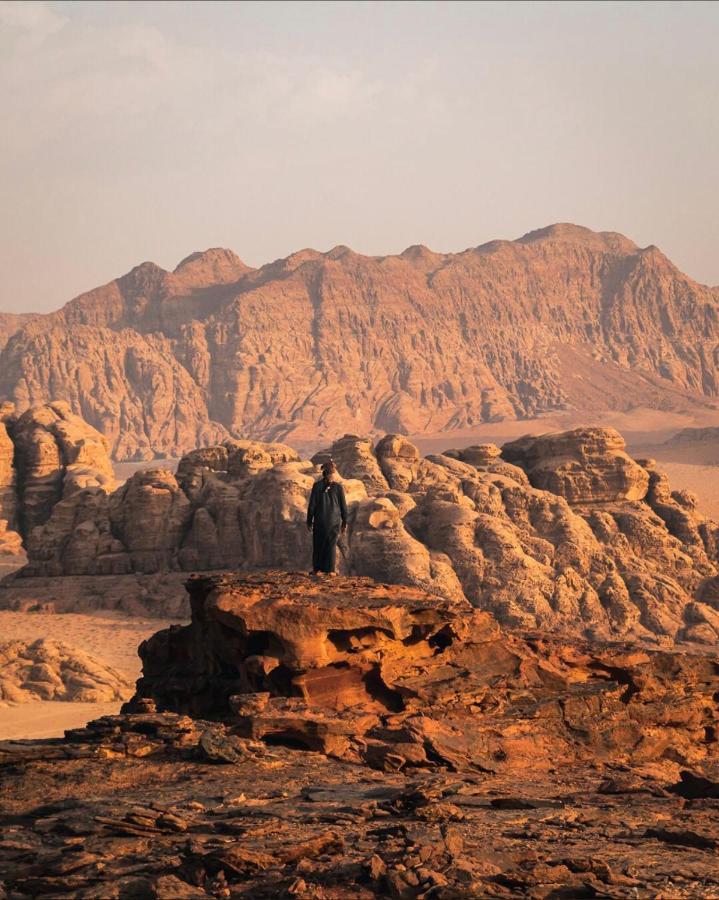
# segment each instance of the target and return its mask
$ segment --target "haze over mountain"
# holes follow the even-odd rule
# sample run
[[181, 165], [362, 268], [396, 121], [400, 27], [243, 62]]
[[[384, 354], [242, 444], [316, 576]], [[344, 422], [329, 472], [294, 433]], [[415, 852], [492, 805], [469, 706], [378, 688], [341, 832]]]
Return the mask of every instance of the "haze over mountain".
[[170, 273], [147, 261], [123, 276], [78, 297], [55, 312], [2, 324], [11, 335], [0, 356], [0, 396], [15, 403], [19, 410], [52, 400], [63, 400], [107, 436], [117, 460], [169, 456], [234, 435], [267, 440], [327, 440], [347, 432], [435, 432], [566, 409], [588, 413], [644, 407], [679, 410], [695, 405], [714, 407], [719, 393], [719, 289], [700, 285], [680, 272], [655, 246], [640, 248], [624, 236], [563, 223], [534, 231], [515, 241], [495, 241], [454, 254], [439, 254], [417, 245], [396, 256], [366, 257], [340, 245], [327, 253], [305, 250], [253, 270], [229, 250], [213, 249], [187, 257]]

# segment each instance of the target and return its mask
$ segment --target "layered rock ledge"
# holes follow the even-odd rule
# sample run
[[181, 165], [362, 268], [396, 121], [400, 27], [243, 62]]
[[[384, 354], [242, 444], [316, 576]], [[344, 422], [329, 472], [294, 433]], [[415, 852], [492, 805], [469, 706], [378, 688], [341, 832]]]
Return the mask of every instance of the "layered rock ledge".
[[302, 897], [315, 900], [458, 900], [462, 898], [658, 897], [716, 897], [718, 890], [716, 824], [719, 784], [717, 703], [719, 668], [717, 657], [506, 631], [470, 604], [412, 588], [347, 577], [315, 581], [306, 576], [270, 571], [243, 576], [201, 577], [190, 580], [192, 623], [159, 632], [141, 647], [145, 673], [123, 715], [103, 717], [54, 741], [0, 742], [0, 892], [18, 900], [49, 896], [74, 900], [151, 900]]
[[718, 657], [643, 650], [624, 644], [592, 644], [539, 634], [506, 633], [490, 615], [466, 604], [410, 588], [380, 584], [361, 578], [320, 579], [276, 571], [243, 576], [197, 577], [189, 581], [193, 622], [161, 631], [140, 646], [144, 672], [128, 712], [152, 701], [161, 710], [224, 721], [238, 737], [320, 751], [335, 757], [392, 769], [443, 767], [487, 772], [553, 769], [559, 759], [571, 765], [586, 761], [643, 762], [665, 758], [688, 765], [719, 754], [718, 709], [719, 663]]

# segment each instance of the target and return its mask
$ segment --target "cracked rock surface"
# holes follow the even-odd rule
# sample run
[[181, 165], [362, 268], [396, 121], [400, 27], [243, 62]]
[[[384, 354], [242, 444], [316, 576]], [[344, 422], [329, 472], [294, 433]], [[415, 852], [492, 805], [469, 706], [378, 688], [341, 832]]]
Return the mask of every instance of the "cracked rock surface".
[[161, 632], [143, 645], [144, 677], [122, 715], [103, 717], [57, 740], [0, 742], [0, 888], [9, 898], [257, 898], [417, 898], [716, 897], [719, 889], [716, 861], [719, 806], [716, 656], [505, 631], [490, 615], [436, 594], [354, 578], [322, 579], [267, 572], [245, 577], [196, 578], [190, 583], [193, 623]]

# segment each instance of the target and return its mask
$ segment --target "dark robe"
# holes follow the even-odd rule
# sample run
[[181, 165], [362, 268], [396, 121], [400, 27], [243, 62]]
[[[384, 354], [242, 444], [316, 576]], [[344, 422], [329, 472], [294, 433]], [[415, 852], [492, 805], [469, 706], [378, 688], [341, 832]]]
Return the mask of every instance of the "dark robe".
[[310, 496], [307, 515], [307, 525], [313, 528], [313, 571], [326, 572], [335, 572], [336, 547], [341, 527], [347, 523], [347, 510], [344, 489], [341, 483], [320, 478], [313, 486]]

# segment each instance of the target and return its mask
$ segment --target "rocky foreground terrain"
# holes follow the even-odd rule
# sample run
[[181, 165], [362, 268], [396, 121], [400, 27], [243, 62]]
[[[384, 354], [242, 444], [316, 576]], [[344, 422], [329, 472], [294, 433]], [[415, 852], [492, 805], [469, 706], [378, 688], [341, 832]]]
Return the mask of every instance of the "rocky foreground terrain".
[[331, 454], [342, 474], [350, 508], [349, 530], [341, 546], [340, 572], [428, 589], [492, 612], [500, 623], [512, 627], [554, 630], [594, 639], [623, 638], [668, 645], [681, 641], [713, 645], [719, 632], [719, 525], [702, 515], [691, 493], [673, 490], [651, 459], [632, 460], [620, 435], [612, 429], [586, 428], [514, 441], [501, 448], [488, 444], [421, 457], [415, 446], [401, 435], [387, 435], [376, 443], [348, 434], [307, 462], [287, 445], [232, 440], [192, 452], [181, 459], [176, 474], [162, 468], [138, 472], [113, 492], [101, 478], [78, 490], [65, 468], [63, 495], [53, 504], [36, 504], [32, 530], [24, 536], [29, 563], [2, 591], [2, 603], [19, 603], [41, 583], [48, 599], [71, 586], [83, 608], [126, 591], [126, 603], [141, 601], [147, 612], [154, 596], [162, 595], [160, 614], [181, 615], [182, 595], [178, 574], [182, 571], [275, 568], [301, 572], [309, 567], [309, 540], [305, 526], [307, 499], [320, 462]]
[[104, 717], [55, 741], [0, 742], [0, 872], [7, 897], [103, 898], [286, 897], [326, 898], [605, 897], [716, 897], [719, 806], [719, 661], [716, 654], [645, 650], [626, 643], [573, 640], [546, 633], [509, 631], [463, 600], [351, 577], [318, 580], [279, 572], [191, 578], [192, 624], [162, 631], [141, 646], [145, 673], [122, 715]]
[[[101, 717], [59, 739], [0, 742], [0, 897], [106, 898], [275, 897], [339, 898], [592, 897], [719, 897], [719, 784], [718, 529], [687, 492], [673, 491], [652, 460], [630, 458], [620, 435], [611, 429], [588, 428], [422, 457], [412, 443], [396, 433], [374, 442], [348, 434], [306, 461], [287, 445], [230, 440], [186, 454], [175, 474], [163, 468], [138, 472], [118, 488], [108, 474], [108, 449], [102, 436], [59, 403], [8, 417], [3, 516], [27, 554], [27, 565], [2, 586], [2, 604], [24, 608], [34, 596], [48, 612], [59, 595], [69, 609], [108, 605], [145, 613], [191, 611], [191, 623], [160, 631], [140, 646], [144, 672], [122, 714]], [[349, 500], [350, 520], [337, 579], [309, 578], [305, 504], [319, 465], [330, 454], [339, 466]], [[47, 659], [24, 644], [6, 666], [27, 689], [60, 690]], [[186, 580], [189, 600], [175, 595]]]
[[344, 433], [436, 432], [567, 409], [587, 413], [640, 406], [666, 410], [715, 406], [719, 388], [717, 357], [719, 293], [684, 276], [656, 247], [639, 248], [624, 236], [564, 224], [536, 230], [515, 241], [495, 241], [455, 254], [439, 254], [417, 245], [396, 256], [366, 257], [339, 246], [325, 254], [307, 249], [253, 270], [227, 249], [191, 254], [170, 273], [148, 261], [108, 284], [77, 297], [56, 313], [0, 321], [9, 338], [0, 355], [0, 395], [12, 401], [20, 412], [60, 397], [107, 437], [116, 460], [177, 457], [188, 450], [234, 437], [297, 442], [334, 439]]

